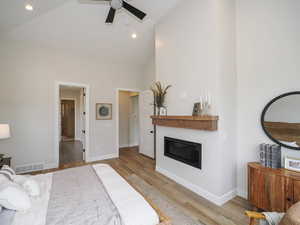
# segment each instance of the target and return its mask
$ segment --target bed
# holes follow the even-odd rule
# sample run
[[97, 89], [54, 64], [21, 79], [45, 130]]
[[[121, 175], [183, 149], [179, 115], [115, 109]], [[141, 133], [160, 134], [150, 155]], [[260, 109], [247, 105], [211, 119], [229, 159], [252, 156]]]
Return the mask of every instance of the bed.
[[171, 225], [170, 219], [163, 215], [160, 210], [141, 194], [139, 193], [131, 186], [113, 169], [109, 165], [103, 164], [92, 165], [62, 170], [52, 173], [38, 175], [31, 177], [39, 183], [41, 190], [41, 196], [31, 199], [32, 207], [25, 212], [19, 212], [4, 210], [0, 215], [0, 225], [86, 225]]

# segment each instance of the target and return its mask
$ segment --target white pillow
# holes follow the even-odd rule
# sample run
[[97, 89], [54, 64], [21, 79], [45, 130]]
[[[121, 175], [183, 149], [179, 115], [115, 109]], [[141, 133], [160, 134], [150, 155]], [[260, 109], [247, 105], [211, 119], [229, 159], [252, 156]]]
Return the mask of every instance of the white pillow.
[[7, 165], [3, 165], [1, 169], [2, 170], [6, 170], [7, 171], [12, 175], [16, 175], [15, 171]]
[[31, 208], [31, 202], [29, 197], [28, 194], [17, 185], [12, 182], [7, 182], [7, 183], [0, 186], [0, 205], [5, 208], [12, 210], [21, 211], [25, 211]]
[[13, 182], [14, 182], [20, 185], [29, 195], [29, 196], [36, 197], [40, 195], [40, 187], [37, 181], [31, 178], [30, 177], [30, 176], [19, 175], [15, 175], [14, 177], [13, 175]]
[[9, 180], [9, 179], [6, 175], [2, 174], [0, 174], [0, 186], [3, 185], [3, 184], [8, 182]]
[[13, 179], [13, 175], [9, 172], [6, 170], [0, 170], [0, 175], [2, 175], [6, 177], [9, 181], [12, 181]]

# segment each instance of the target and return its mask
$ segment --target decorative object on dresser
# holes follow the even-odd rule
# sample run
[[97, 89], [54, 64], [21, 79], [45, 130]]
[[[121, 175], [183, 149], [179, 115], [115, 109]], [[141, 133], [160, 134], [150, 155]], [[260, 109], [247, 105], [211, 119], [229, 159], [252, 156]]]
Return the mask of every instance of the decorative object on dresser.
[[281, 146], [277, 145], [273, 145], [262, 143], [260, 146], [260, 162], [263, 166], [271, 168], [281, 168]]
[[154, 125], [172, 127], [179, 128], [194, 129], [201, 130], [214, 131], [218, 130], [218, 123], [219, 117], [217, 116], [152, 116], [152, 122]]
[[259, 209], [266, 211], [284, 212], [294, 204], [300, 201], [300, 173], [291, 171], [284, 169], [277, 169], [267, 168], [263, 166], [258, 163], [248, 163], [248, 199], [253, 206]]
[[296, 171], [296, 172], [300, 172], [300, 160], [299, 158], [285, 157], [285, 169]]
[[112, 104], [108, 103], [97, 103], [96, 106], [96, 120], [112, 120]]
[[[9, 124], [0, 124], [0, 139], [7, 139], [11, 137], [10, 128]], [[5, 157], [4, 154], [0, 153], [0, 169], [4, 164], [5, 163], [9, 163], [10, 166], [10, 159], [9, 157]]]
[[[157, 108], [158, 116], [159, 116], [161, 112], [161, 108], [165, 108], [166, 110], [165, 100], [165, 96], [166, 98], [167, 91], [171, 86], [172, 85], [167, 85], [165, 88], [159, 81], [157, 82], [156, 82], [152, 85], [151, 90], [153, 94], [154, 98], [154, 107]], [[155, 110], [154, 110], [155, 112], [157, 111]]]
[[261, 124], [264, 131], [269, 138], [277, 144], [286, 148], [297, 150], [300, 150], [300, 118], [299, 120], [300, 108], [299, 106], [300, 102], [300, 91], [295, 92], [291, 92], [283, 94], [271, 100], [265, 107], [262, 113], [261, 118]]

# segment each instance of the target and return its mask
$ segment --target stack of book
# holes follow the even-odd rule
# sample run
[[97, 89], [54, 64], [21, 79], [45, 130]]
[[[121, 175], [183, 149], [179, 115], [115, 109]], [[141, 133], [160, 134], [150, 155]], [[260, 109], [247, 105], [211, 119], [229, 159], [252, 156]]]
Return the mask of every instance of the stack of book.
[[264, 143], [260, 145], [260, 161], [261, 165], [262, 165], [269, 168], [281, 168], [281, 146], [273, 144], [273, 145]]

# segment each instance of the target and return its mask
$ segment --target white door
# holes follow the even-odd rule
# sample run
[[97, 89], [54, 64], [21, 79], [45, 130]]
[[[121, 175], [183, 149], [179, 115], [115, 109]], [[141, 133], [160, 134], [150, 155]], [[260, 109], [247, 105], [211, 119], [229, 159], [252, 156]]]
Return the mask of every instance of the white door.
[[141, 153], [152, 158], [156, 158], [154, 156], [154, 128], [150, 116], [153, 115], [153, 95], [151, 91], [145, 91], [140, 93], [139, 100], [139, 108], [140, 114], [139, 112], [140, 122], [140, 142], [139, 149], [140, 153]]
[[85, 150], [86, 148], [86, 115], [86, 99], [85, 90], [83, 87], [81, 90], [81, 95], [80, 93], [81, 99], [80, 98], [81, 105], [80, 103], [81, 107], [80, 111], [81, 113], [81, 139], [83, 150], [83, 159], [85, 162], [86, 158]]

